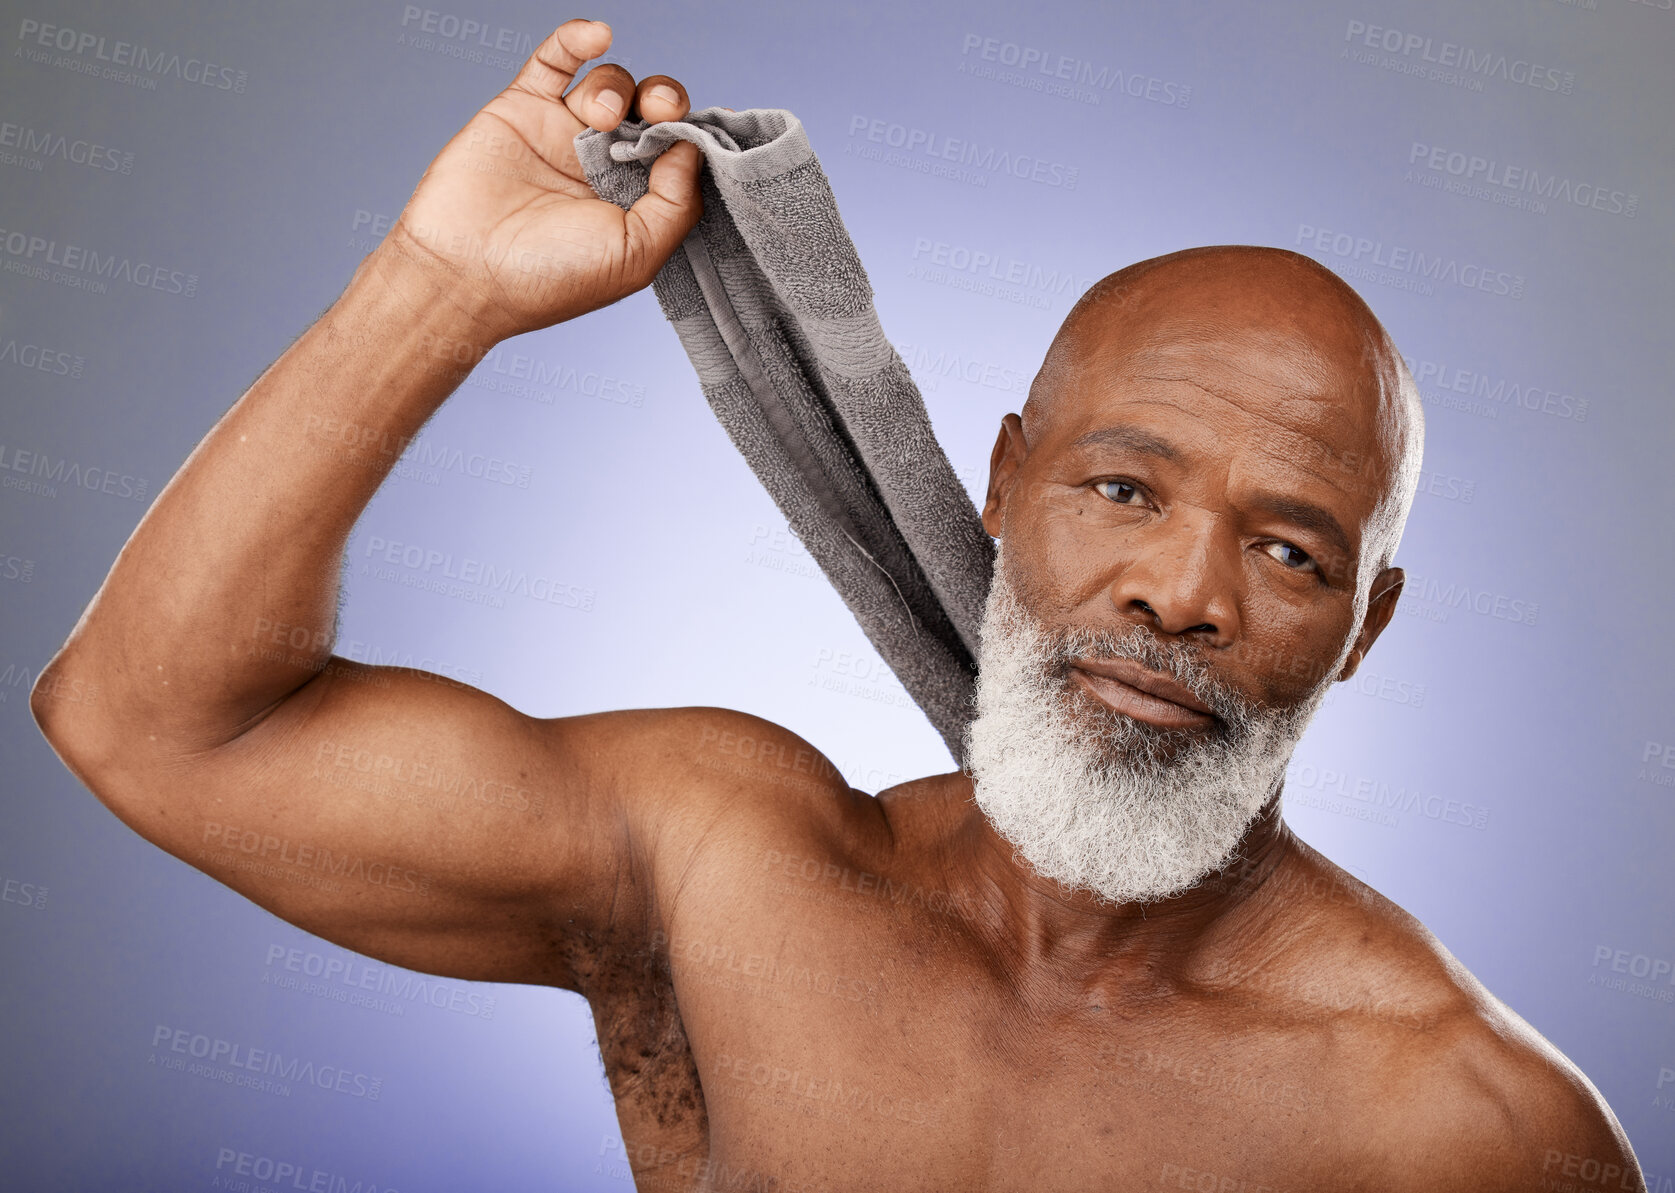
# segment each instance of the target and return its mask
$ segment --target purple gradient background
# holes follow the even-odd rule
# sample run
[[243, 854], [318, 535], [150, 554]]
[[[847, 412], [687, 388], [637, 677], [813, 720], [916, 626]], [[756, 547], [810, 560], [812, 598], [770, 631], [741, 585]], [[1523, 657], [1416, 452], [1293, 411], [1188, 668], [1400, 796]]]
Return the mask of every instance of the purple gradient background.
[[[1614, 1106], [1658, 1191], [1675, 1171], [1675, 986], [1663, 971], [1647, 997], [1609, 959], [1644, 967], [1675, 958], [1669, 862], [1675, 826], [1675, 728], [1668, 604], [1672, 502], [1671, 248], [1675, 243], [1675, 11], [1634, 0], [1251, 5], [1219, 0], [1165, 14], [1141, 5], [726, 3], [601, 5], [629, 70], [681, 77], [698, 105], [788, 107], [806, 124], [873, 281], [883, 323], [920, 379], [940, 440], [975, 494], [1002, 414], [1015, 409], [1053, 331], [1085, 283], [1125, 263], [1189, 245], [1238, 242], [1297, 247], [1348, 270], [1304, 225], [1525, 278], [1519, 299], [1441, 281], [1428, 294], [1354, 277], [1409, 358], [1555, 397], [1548, 412], [1489, 397], [1450, 406], [1442, 378], [1427, 380], [1426, 476], [1398, 561], [1419, 579], [1354, 689], [1340, 688], [1299, 747], [1287, 812], [1300, 835], [1419, 916], [1476, 975], [1582, 1067]], [[27, 682], [69, 631], [147, 503], [61, 483], [51, 495], [0, 487], [0, 774], [4, 1043], [0, 1045], [0, 1187], [23, 1190], [238, 1188], [225, 1149], [402, 1192], [630, 1188], [585, 1005], [567, 992], [446, 982], [395, 1014], [276, 986], [275, 948], [363, 964], [271, 916], [129, 832], [64, 770], [28, 718]], [[0, 159], [0, 478], [23, 451], [147, 480], [154, 495], [213, 421], [336, 295], [435, 152], [511, 75], [438, 49], [483, 50], [477, 39], [402, 45], [423, 26], [404, 5], [13, 4], [0, 22], [0, 149], [43, 165]], [[351, 541], [343, 637], [356, 650], [449, 672], [540, 716], [680, 703], [734, 706], [807, 736], [867, 791], [951, 766], [937, 738], [882, 666], [708, 412], [675, 337], [645, 292], [585, 319], [511, 342], [435, 418], [424, 442], [527, 468], [527, 489], [421, 466], [382, 489]], [[303, 1086], [281, 1098], [152, 1064], [159, 1026], [292, 1054], [382, 1080], [377, 1100]], [[374, 539], [471, 556], [593, 590], [591, 612], [508, 596], [502, 609], [418, 590], [367, 570]], [[163, 76], [148, 90], [27, 58], [27, 19], [246, 71], [242, 93]], [[1538, 212], [1431, 187], [1418, 143], [1637, 196], [1634, 216], [1552, 199]], [[1390, 69], [1349, 34], [1353, 20], [1571, 73], [1568, 94], [1490, 77], [1477, 89]], [[113, 282], [104, 294], [26, 275], [19, 231], [198, 275], [195, 298]], [[1086, 64], [1080, 99], [1022, 86], [983, 56], [985, 38]], [[1042, 182], [978, 164], [947, 178], [920, 149], [882, 157], [912, 129], [923, 142], [1043, 159]], [[129, 173], [93, 168], [7, 144], [6, 123], [133, 153]], [[515, 58], [569, 14], [530, 3], [434, 9], [524, 36]], [[82, 361], [71, 376], [22, 364], [43, 349]], [[1451, 822], [1447, 799], [1487, 811], [1481, 828]], [[546, 383], [515, 382], [517, 353], [542, 363]]]

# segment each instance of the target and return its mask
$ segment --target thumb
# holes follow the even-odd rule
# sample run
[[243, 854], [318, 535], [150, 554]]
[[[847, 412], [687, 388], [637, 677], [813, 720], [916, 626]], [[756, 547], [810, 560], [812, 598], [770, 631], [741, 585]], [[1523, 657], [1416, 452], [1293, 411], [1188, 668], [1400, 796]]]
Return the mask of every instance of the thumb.
[[648, 191], [625, 212], [627, 264], [630, 272], [642, 286], [648, 283], [695, 225], [703, 211], [698, 182], [701, 154], [695, 145], [681, 140], [660, 154], [649, 170]]

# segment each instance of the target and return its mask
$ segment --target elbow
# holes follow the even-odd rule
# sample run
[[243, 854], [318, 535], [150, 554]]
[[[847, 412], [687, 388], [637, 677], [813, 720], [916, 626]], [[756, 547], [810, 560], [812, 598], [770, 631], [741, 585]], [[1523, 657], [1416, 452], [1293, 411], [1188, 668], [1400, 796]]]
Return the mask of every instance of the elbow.
[[121, 702], [112, 698], [110, 686], [97, 670], [85, 668], [69, 660], [63, 651], [42, 670], [30, 692], [30, 709], [39, 729], [70, 773], [120, 820], [148, 839], [152, 839], [156, 800], [145, 767], [134, 765], [138, 753], [116, 714]]
[[100, 685], [97, 679], [72, 663], [61, 651], [38, 675], [30, 693], [30, 711], [43, 736], [72, 771], [83, 777], [112, 751], [108, 709], [102, 706]]

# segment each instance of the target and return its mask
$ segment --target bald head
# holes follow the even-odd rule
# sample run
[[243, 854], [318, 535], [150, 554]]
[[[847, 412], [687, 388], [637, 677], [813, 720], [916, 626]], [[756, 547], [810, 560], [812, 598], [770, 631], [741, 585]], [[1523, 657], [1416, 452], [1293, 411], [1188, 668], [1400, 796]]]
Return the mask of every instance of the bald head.
[[1387, 333], [1360, 297], [1341, 278], [1309, 258], [1286, 250], [1244, 245], [1189, 249], [1132, 265], [1099, 281], [1077, 302], [1054, 338], [1023, 410], [1023, 432], [1030, 445], [1052, 438], [1059, 427], [1078, 422], [1086, 400], [1106, 390], [1114, 377], [1179, 382], [1210, 418], [1235, 403], [1276, 432], [1266, 447], [1278, 469], [1289, 463], [1319, 471], [1367, 495], [1361, 555], [1371, 574], [1387, 566], [1397, 547], [1418, 481], [1423, 439], [1423, 415], [1417, 388]]

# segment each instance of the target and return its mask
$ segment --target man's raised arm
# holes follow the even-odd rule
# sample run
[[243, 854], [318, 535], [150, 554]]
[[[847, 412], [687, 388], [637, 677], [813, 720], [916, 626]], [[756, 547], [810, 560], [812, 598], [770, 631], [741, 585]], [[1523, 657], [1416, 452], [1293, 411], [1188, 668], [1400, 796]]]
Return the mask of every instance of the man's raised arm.
[[[659, 75], [636, 84], [623, 68], [603, 64], [571, 89], [573, 74], [610, 45], [607, 26], [571, 20], [544, 41], [510, 86], [476, 115], [431, 164], [387, 240], [363, 262], [339, 300], [267, 370], [200, 443], [140, 523], [68, 641], [39, 678], [31, 703], [39, 724], [65, 761], [118, 816], [144, 836], [297, 925], [385, 960], [463, 977], [571, 983], [556, 920], [587, 932], [590, 906], [610, 907], [633, 823], [611, 804], [624, 776], [593, 774], [591, 760], [605, 755], [651, 765], [676, 713], [624, 713], [537, 722], [480, 691], [407, 669], [366, 667], [331, 656], [341, 556], [353, 525], [409, 441], [488, 349], [503, 338], [584, 314], [645, 286], [698, 218], [697, 150], [677, 143], [652, 166], [650, 192], [627, 213], [592, 196], [571, 144], [584, 125], [608, 130], [628, 115], [680, 119], [689, 106], [680, 84]], [[63, 698], [97, 685], [97, 703]]]

